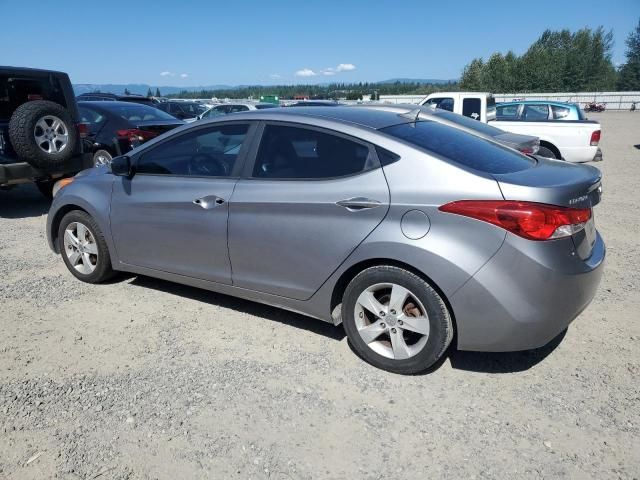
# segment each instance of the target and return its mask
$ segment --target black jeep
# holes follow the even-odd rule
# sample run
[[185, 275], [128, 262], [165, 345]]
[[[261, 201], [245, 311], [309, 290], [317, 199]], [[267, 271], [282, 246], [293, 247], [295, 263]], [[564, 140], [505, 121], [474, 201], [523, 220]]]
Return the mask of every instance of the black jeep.
[[0, 66], [0, 188], [9, 188], [17, 184], [33, 181], [44, 195], [51, 197], [53, 183], [59, 178], [72, 175], [93, 165], [91, 155], [83, 152], [82, 138], [87, 135], [86, 125], [81, 124], [75, 97], [69, 77], [66, 73], [44, 70]]

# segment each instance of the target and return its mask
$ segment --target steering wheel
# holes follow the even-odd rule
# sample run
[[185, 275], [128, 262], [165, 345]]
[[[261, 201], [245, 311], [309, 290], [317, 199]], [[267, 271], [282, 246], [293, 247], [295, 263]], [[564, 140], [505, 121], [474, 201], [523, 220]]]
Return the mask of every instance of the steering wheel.
[[205, 153], [197, 153], [192, 156], [188, 166], [188, 174], [196, 176], [229, 176], [229, 168], [224, 162], [212, 155]]

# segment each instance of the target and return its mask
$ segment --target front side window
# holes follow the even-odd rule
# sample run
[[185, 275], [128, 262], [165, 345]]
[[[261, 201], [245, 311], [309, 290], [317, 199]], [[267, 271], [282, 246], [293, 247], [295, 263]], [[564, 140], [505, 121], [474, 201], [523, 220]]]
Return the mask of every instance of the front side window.
[[533, 104], [531, 105], [525, 105], [524, 108], [522, 117], [524, 121], [525, 120], [532, 121], [547, 120], [549, 116], [549, 110], [548, 105], [544, 104]]
[[428, 105], [432, 105], [437, 108], [453, 112], [454, 108], [454, 102], [453, 98], [447, 97], [441, 97], [437, 98], [431, 98], [424, 104]]
[[244, 111], [248, 111], [249, 109], [247, 106], [243, 105], [231, 105], [229, 109], [229, 113], [240, 112]]
[[316, 179], [340, 177], [356, 174], [376, 167], [377, 163], [371, 155], [368, 146], [331, 134], [310, 129], [275, 125], [268, 125], [264, 131], [254, 167], [253, 176], [257, 178], [292, 179]]
[[157, 146], [141, 156], [136, 167], [136, 173], [163, 175], [226, 177], [232, 174], [239, 153], [248, 131], [248, 124], [232, 124], [230, 125], [219, 125], [184, 134]]

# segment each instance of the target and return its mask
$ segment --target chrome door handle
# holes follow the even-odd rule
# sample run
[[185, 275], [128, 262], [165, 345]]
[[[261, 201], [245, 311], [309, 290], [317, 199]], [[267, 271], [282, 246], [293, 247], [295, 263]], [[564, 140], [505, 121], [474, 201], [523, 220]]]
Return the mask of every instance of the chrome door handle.
[[347, 199], [336, 202], [336, 204], [347, 209], [351, 211], [355, 211], [373, 208], [377, 207], [382, 205], [382, 203], [376, 200], [371, 199], [363, 197], [354, 197]]
[[193, 200], [193, 204], [197, 205], [205, 209], [211, 209], [217, 206], [224, 204], [225, 200], [222, 198], [214, 195], [210, 195]]

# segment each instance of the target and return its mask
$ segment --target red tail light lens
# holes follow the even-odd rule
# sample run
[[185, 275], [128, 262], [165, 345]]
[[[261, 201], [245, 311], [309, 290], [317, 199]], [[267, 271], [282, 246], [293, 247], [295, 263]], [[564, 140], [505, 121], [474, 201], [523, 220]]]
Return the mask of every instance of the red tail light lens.
[[87, 123], [78, 123], [77, 126], [77, 130], [80, 137], [81, 138], [86, 138], [88, 135], [89, 131], [89, 127]]
[[465, 216], [493, 224], [521, 237], [532, 240], [547, 240], [565, 237], [572, 235], [583, 229], [586, 223], [591, 217], [591, 209], [575, 209], [532, 202], [510, 201], [461, 200], [449, 203], [440, 207], [440, 211]]
[[601, 136], [601, 130], [597, 130], [593, 132], [591, 136], [590, 143], [591, 146], [598, 146]]
[[117, 136], [122, 139], [128, 139], [132, 142], [142, 142], [147, 141], [157, 136], [158, 134], [154, 132], [138, 129], [126, 129], [122, 130], [117, 130]]

